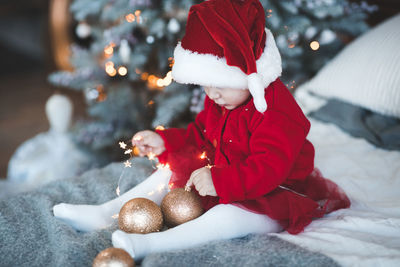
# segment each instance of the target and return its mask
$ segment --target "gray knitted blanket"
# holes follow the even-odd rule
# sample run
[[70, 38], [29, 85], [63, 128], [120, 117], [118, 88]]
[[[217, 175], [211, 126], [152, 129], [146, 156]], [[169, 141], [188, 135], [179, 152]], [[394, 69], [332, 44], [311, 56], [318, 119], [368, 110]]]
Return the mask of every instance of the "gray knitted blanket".
[[[93, 260], [100, 251], [111, 246], [111, 233], [117, 229], [117, 224], [107, 229], [86, 233], [77, 232], [69, 226], [53, 217], [52, 208], [55, 204], [62, 202], [81, 204], [99, 204], [115, 197], [115, 188], [124, 165], [118, 163], [113, 163], [102, 169], [94, 169], [78, 177], [60, 180], [48, 184], [42, 188], [5, 198], [0, 196], [0, 266], [91, 266]], [[312, 252], [278, 238], [267, 235], [250, 235], [245, 237], [231, 240], [214, 242], [193, 248], [149, 255], [142, 261], [141, 266], [338, 266], [333, 260], [321, 254]], [[120, 184], [121, 192], [125, 192], [148, 176], [152, 170], [148, 160], [140, 159], [134, 159], [133, 168], [127, 169]]]

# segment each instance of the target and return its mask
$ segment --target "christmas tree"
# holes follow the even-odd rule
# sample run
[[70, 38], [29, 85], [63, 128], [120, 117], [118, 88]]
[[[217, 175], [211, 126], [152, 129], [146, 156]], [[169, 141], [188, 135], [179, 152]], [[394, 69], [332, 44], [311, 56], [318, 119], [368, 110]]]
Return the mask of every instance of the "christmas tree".
[[[201, 89], [195, 86], [182, 85], [172, 82], [170, 69], [173, 63], [173, 51], [178, 41], [183, 36], [189, 7], [201, 1], [189, 0], [168, 0], [164, 1], [150, 0], [74, 0], [69, 8], [76, 22], [75, 31], [80, 44], [75, 44], [71, 47], [72, 55], [70, 61], [74, 68], [73, 72], [63, 71], [53, 73], [49, 78], [50, 82], [56, 85], [82, 91], [88, 104], [89, 120], [77, 122], [74, 128], [74, 136], [76, 141], [97, 155], [106, 155], [107, 159], [113, 159], [113, 146], [118, 153], [117, 144], [119, 140], [128, 140], [137, 130], [166, 126], [182, 126], [201, 110], [203, 95]], [[282, 80], [291, 88], [311, 77], [351, 39], [368, 29], [365, 18], [374, 8], [364, 3], [356, 4], [343, 0], [265, 0], [261, 2], [265, 9], [268, 27], [274, 34], [283, 59], [283, 72]]]
[[368, 14], [376, 10], [377, 6], [370, 6], [364, 0], [357, 4], [353, 1], [340, 0], [264, 0], [260, 1], [266, 10], [267, 26], [274, 34], [282, 57], [283, 69], [282, 79], [290, 89], [294, 89], [296, 85], [300, 84], [310, 78], [337, 53], [343, 48], [345, 44], [369, 28], [365, 21]]

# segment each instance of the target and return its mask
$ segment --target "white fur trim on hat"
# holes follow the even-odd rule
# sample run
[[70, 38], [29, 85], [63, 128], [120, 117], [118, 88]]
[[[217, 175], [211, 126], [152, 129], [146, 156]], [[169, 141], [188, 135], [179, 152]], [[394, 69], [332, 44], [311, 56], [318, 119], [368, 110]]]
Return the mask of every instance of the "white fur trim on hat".
[[265, 92], [263, 84], [262, 76], [258, 73], [253, 73], [249, 75], [248, 76], [248, 88], [250, 92], [253, 97], [253, 102], [257, 110], [262, 113], [266, 111], [267, 107], [267, 104], [265, 98]]
[[[220, 58], [214, 55], [208, 54], [202, 54], [184, 49], [179, 42], [174, 51], [174, 64], [172, 70], [172, 75], [175, 80], [180, 83], [191, 84], [196, 84], [204, 86], [239, 89], [249, 89], [249, 82], [254, 79], [247, 76], [239, 67], [227, 65], [225, 58]], [[281, 58], [272, 33], [266, 27], [266, 44], [263, 53], [256, 62], [257, 68], [257, 72], [261, 77], [256, 79], [262, 81], [261, 87], [266, 88], [272, 82], [276, 80], [280, 76], [282, 71]], [[258, 96], [252, 95], [256, 103]], [[249, 91], [253, 94], [252, 90]]]

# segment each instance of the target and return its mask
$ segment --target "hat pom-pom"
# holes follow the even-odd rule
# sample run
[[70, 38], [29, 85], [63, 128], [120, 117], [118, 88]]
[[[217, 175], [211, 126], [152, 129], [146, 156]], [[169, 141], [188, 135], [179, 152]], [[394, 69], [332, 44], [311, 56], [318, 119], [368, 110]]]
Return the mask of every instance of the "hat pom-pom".
[[265, 96], [263, 82], [262, 77], [260, 74], [256, 73], [251, 73], [253, 74], [248, 75], [247, 80], [248, 78], [248, 88], [250, 92], [253, 97], [253, 101], [255, 106], [258, 111], [262, 113], [266, 111], [267, 109], [267, 104], [265, 100]]

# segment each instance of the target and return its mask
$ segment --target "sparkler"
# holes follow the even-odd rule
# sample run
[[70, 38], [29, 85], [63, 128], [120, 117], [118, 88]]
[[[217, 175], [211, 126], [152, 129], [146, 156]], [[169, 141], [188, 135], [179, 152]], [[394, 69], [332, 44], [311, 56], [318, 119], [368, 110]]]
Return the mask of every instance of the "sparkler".
[[[123, 163], [124, 165], [124, 169], [121, 174], [119, 178], [118, 183], [116, 190], [116, 194], [120, 197], [120, 183], [125, 172], [125, 168], [131, 168], [132, 166], [132, 162], [130, 161], [135, 153], [135, 147], [128, 147], [128, 146], [125, 141], [120, 141], [119, 144], [120, 148], [124, 150], [124, 154], [128, 155], [128, 153], [130, 157]], [[170, 169], [169, 163], [165, 164], [157, 163], [156, 160], [156, 154], [150, 151], [147, 155], [148, 159], [152, 162], [152, 167], [155, 169]], [[143, 140], [142, 136], [139, 135], [134, 137], [134, 140], [137, 141]], [[163, 189], [158, 189], [158, 191], [162, 190]]]
[[[116, 193], [119, 197], [120, 195], [120, 182], [125, 172], [125, 168], [131, 168], [132, 166], [132, 164], [130, 160], [132, 159], [132, 154], [133, 150], [130, 148], [127, 149], [127, 145], [124, 141], [120, 141], [119, 144], [120, 148], [125, 150], [124, 154], [129, 154], [130, 156], [130, 158], [124, 162], [124, 169], [121, 174], [118, 180], [118, 182], [116, 190]], [[114, 216], [113, 217], [114, 219]]]
[[[121, 149], [125, 150], [123, 154], [131, 156], [122, 164], [124, 164], [124, 168], [118, 180], [118, 182], [116, 190], [115, 191], [119, 198], [120, 195], [120, 183], [124, 175], [126, 168], [131, 168], [132, 164], [131, 160], [135, 154], [135, 148], [137, 147], [128, 147], [128, 146], [125, 141], [121, 141], [118, 143]], [[156, 160], [156, 156], [153, 152], [149, 152], [147, 155], [148, 159], [152, 162], [152, 167], [156, 169], [170, 169], [169, 164], [163, 164], [159, 163], [157, 164]], [[149, 196], [153, 195], [156, 191], [161, 192], [167, 186], [163, 184], [162, 184], [158, 186], [158, 187], [155, 192], [154, 190], [148, 193]], [[139, 135], [135, 136], [134, 140], [139, 141], [143, 139], [143, 137]], [[115, 214], [111, 216], [114, 219], [118, 219], [119, 215], [120, 214]]]

